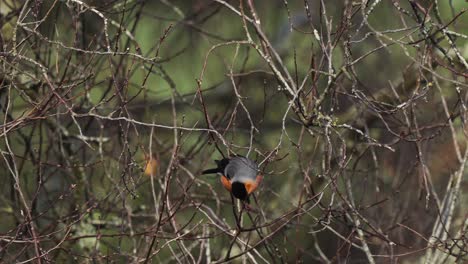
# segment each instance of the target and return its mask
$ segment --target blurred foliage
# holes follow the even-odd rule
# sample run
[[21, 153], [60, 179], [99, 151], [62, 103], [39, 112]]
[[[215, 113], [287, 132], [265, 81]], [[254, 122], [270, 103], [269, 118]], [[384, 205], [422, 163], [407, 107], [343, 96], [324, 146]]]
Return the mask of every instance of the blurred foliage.
[[[0, 217], [0, 259], [5, 262], [147, 263], [198, 262], [303, 263], [415, 263], [450, 263], [467, 261], [467, 136], [468, 18], [466, 1], [212, 1], [208, 0], [172, 1], [107, 0], [103, 1], [4, 0], [0, 2], [0, 144], [1, 158]], [[265, 181], [251, 198], [252, 211], [247, 211], [221, 186], [218, 176], [200, 174], [215, 165], [212, 160], [235, 154], [246, 155], [259, 163]]]

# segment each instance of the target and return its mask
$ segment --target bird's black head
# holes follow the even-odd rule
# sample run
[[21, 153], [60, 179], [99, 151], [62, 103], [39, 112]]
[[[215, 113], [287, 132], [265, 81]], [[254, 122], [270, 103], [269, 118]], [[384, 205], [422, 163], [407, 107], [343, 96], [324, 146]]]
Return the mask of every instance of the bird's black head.
[[244, 184], [239, 182], [233, 182], [231, 187], [233, 188], [231, 189], [234, 196], [235, 197], [241, 200], [246, 200], [248, 195], [247, 191]]

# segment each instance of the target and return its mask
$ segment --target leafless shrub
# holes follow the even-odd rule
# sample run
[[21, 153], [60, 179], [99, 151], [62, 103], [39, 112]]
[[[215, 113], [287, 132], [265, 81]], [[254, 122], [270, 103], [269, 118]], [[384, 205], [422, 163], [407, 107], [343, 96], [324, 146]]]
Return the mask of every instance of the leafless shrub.
[[[2, 191], [0, 195], [0, 259], [7, 263], [87, 262], [198, 263], [241, 261], [248, 263], [320, 262], [327, 263], [398, 263], [402, 262], [449, 263], [468, 261], [467, 238], [467, 130], [468, 20], [463, 1], [336, 1], [227, 1], [219, 0], [175, 1], [7, 0], [0, 2], [0, 138]], [[238, 154], [257, 160], [265, 180], [252, 198], [249, 211], [223, 189], [217, 177], [201, 176], [201, 170], [214, 166], [213, 159]]]

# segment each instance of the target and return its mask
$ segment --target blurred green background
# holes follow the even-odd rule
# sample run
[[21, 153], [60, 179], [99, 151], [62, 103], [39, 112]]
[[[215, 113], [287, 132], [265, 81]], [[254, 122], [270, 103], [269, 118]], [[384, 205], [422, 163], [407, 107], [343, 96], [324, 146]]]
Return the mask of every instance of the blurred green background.
[[[468, 20], [465, 1], [268, 1], [253, 1], [267, 44], [252, 24], [244, 21], [232, 9], [254, 18], [247, 1], [153, 1], [120, 0], [110, 1], [4, 1], [0, 5], [1, 46], [0, 97], [1, 141], [0, 186], [0, 259], [6, 263], [26, 261], [96, 263], [135, 263], [147, 260], [154, 263], [227, 261], [255, 263], [343, 263], [367, 263], [369, 258], [361, 248], [365, 240], [377, 263], [423, 262], [434, 247], [445, 254], [440, 263], [466, 262], [466, 234], [466, 146], [468, 130], [465, 126], [467, 95]], [[242, 212], [242, 220], [236, 219], [241, 204], [234, 204], [215, 175], [201, 175], [202, 170], [215, 166], [214, 160], [233, 154], [246, 155], [258, 162], [265, 180], [252, 198], [253, 212]], [[282, 61], [272, 60], [284, 75], [286, 70], [301, 90], [293, 100], [267, 60], [257, 51], [272, 55], [274, 50]], [[453, 205], [448, 231], [428, 244], [440, 218]], [[302, 99], [309, 114], [308, 122], [290, 107]], [[217, 133], [208, 133], [207, 117]], [[245, 28], [253, 38], [248, 45]]]

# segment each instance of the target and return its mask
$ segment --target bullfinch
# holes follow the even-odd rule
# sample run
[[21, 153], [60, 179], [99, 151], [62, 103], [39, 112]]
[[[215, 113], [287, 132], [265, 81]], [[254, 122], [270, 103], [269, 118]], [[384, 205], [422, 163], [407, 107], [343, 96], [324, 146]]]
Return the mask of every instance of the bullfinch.
[[242, 156], [236, 156], [231, 158], [225, 158], [221, 160], [215, 160], [218, 168], [209, 169], [202, 172], [202, 174], [209, 174], [216, 173], [221, 176], [221, 182], [226, 189], [230, 192], [238, 199], [248, 202], [248, 197], [259, 185], [262, 180], [262, 175], [258, 173], [258, 167], [256, 163], [250, 159]]

